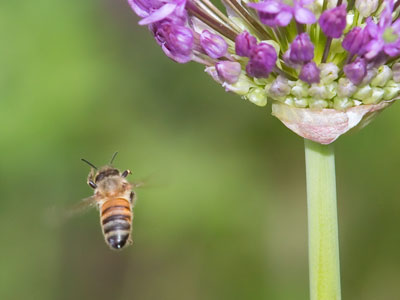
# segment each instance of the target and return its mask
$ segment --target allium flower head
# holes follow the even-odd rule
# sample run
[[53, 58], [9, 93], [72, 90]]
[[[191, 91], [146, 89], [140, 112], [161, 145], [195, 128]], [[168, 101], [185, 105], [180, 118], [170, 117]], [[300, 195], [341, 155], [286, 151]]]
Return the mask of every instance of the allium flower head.
[[[255, 1], [221, 0], [227, 11], [222, 11], [209, 0], [127, 0], [140, 19], [139, 24], [147, 26], [166, 55], [179, 64], [193, 61], [204, 65], [208, 74], [228, 91], [238, 94], [244, 99], [259, 106], [264, 106], [269, 98], [273, 103], [273, 113], [292, 130], [304, 137], [323, 143], [329, 143], [345, 132], [354, 127], [371, 113], [375, 114], [397, 99], [400, 89], [400, 0], [356, 0], [352, 1], [334, 0], [266, 0]], [[345, 119], [335, 121], [335, 116]]]

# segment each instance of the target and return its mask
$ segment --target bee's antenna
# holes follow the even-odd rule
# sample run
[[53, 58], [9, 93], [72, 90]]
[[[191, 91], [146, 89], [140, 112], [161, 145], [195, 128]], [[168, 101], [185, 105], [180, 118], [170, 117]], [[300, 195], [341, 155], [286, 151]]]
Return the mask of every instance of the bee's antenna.
[[112, 165], [113, 162], [118, 153], [119, 152], [115, 152], [113, 155], [109, 164]]
[[82, 161], [86, 163], [92, 167], [97, 170], [98, 168], [94, 165], [85, 159], [81, 158]]

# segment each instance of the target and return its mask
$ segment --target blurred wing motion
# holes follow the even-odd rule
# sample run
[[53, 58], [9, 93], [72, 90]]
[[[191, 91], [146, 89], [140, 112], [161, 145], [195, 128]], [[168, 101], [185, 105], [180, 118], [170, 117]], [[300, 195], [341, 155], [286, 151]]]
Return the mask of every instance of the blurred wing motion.
[[85, 213], [87, 210], [97, 205], [97, 201], [95, 196], [91, 196], [83, 199], [78, 203], [66, 210], [64, 214], [64, 219], [68, 219], [74, 216]]
[[46, 224], [51, 227], [57, 227], [62, 225], [72, 217], [76, 216], [85, 212], [90, 208], [96, 206], [97, 202], [94, 196], [86, 198], [69, 208], [64, 208], [55, 206], [51, 206], [46, 208], [43, 213], [43, 219]]

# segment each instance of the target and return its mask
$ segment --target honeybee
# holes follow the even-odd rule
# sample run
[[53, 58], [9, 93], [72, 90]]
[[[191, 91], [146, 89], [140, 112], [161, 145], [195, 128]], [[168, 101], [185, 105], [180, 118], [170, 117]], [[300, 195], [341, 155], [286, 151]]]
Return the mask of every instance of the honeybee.
[[82, 206], [97, 206], [100, 213], [100, 223], [105, 241], [111, 249], [120, 250], [132, 243], [131, 234], [131, 227], [133, 216], [133, 208], [135, 204], [136, 194], [132, 189], [140, 184], [131, 184], [125, 178], [132, 173], [129, 169], [121, 173], [118, 169], [114, 168], [112, 164], [118, 152], [115, 152], [109, 164], [104, 166], [99, 169], [87, 160], [82, 158], [81, 160], [91, 166], [91, 169], [87, 179], [87, 183], [94, 191], [93, 196], [83, 199]]

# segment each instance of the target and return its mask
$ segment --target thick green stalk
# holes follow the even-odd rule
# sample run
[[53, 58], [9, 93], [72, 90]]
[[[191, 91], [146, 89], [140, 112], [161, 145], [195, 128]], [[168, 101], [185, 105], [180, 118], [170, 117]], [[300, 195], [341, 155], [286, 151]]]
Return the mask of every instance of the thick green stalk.
[[307, 192], [308, 214], [309, 248], [310, 300], [341, 300], [340, 275], [339, 248], [336, 197], [336, 187], [335, 170], [334, 149], [332, 145], [322, 145], [305, 139], [306, 170], [307, 174]]

